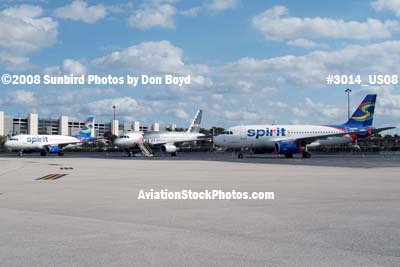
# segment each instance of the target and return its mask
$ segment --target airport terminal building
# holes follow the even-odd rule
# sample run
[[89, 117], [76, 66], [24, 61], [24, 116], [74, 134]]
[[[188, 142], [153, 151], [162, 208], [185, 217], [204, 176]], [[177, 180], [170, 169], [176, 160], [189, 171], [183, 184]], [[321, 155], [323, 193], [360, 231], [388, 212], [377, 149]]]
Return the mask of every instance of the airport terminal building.
[[[50, 118], [41, 118], [36, 114], [31, 113], [26, 117], [12, 116], [4, 114], [4, 112], [0, 111], [0, 136], [11, 136], [19, 134], [30, 134], [35, 135], [39, 134], [60, 135], [74, 135], [78, 133], [83, 125], [85, 121], [78, 121], [71, 119], [67, 116], [63, 115], [56, 119]], [[113, 120], [110, 122], [99, 122], [95, 121], [94, 129], [95, 137], [103, 137], [105, 133], [110, 132], [116, 135], [119, 135], [124, 132], [135, 131], [149, 131], [147, 130], [157, 131], [164, 130], [160, 124], [155, 122], [149, 125], [141, 125], [139, 121], [134, 121], [130, 123], [121, 123], [117, 120]]]

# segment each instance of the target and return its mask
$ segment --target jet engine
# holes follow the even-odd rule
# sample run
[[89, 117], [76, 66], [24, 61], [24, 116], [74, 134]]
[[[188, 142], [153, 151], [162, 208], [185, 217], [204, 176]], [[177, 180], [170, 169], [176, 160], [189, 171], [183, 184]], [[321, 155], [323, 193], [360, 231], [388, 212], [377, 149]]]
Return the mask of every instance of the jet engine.
[[60, 147], [58, 146], [48, 146], [47, 149], [49, 153], [60, 153], [61, 151]]
[[275, 148], [276, 152], [280, 154], [291, 155], [302, 152], [302, 148], [300, 144], [290, 141], [280, 141], [275, 144]]
[[161, 146], [161, 151], [167, 153], [175, 153], [177, 151], [177, 147], [174, 145], [170, 144], [166, 144]]

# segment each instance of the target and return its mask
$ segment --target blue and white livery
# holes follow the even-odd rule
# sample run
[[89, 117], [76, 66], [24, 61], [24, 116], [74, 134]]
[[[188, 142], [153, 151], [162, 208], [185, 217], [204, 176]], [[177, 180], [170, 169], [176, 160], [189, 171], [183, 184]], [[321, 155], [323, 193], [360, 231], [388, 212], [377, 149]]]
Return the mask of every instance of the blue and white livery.
[[80, 131], [77, 135], [72, 136], [52, 135], [19, 135], [13, 136], [5, 142], [5, 148], [10, 151], [18, 151], [20, 156], [22, 156], [24, 152], [40, 151], [40, 156], [46, 156], [50, 153], [56, 153], [60, 156], [64, 156], [64, 149], [74, 146], [81, 145], [81, 144], [94, 139], [93, 137], [94, 117], [89, 117], [85, 122]]
[[[218, 136], [214, 137], [214, 143], [219, 146], [229, 148], [250, 148], [256, 150], [268, 151], [269, 150], [284, 155], [289, 158], [293, 157], [293, 154], [302, 153], [303, 157], [306, 158], [312, 157], [307, 148], [324, 145], [333, 145], [342, 144], [386, 130], [392, 129], [396, 127], [377, 128], [372, 126], [374, 112], [376, 100], [376, 94], [367, 95], [351, 117], [346, 123], [337, 125], [251, 125], [235, 126], [228, 129]], [[243, 157], [243, 153], [239, 153], [239, 158]]]

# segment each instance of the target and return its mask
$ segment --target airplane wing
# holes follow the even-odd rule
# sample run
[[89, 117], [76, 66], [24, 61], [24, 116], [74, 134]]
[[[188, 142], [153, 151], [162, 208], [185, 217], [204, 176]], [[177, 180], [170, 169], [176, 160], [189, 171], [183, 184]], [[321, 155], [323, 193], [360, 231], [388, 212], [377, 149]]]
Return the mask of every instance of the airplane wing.
[[372, 133], [374, 134], [379, 133], [379, 132], [389, 130], [397, 128], [395, 127], [384, 127], [380, 128], [372, 129]]
[[359, 131], [352, 131], [340, 133], [315, 136], [304, 137], [304, 138], [287, 139], [284, 141], [304, 142], [308, 144], [318, 140], [330, 138], [328, 137], [340, 137], [348, 135], [366, 134], [370, 134], [369, 135], [378, 133], [382, 131], [388, 130], [396, 128], [397, 127], [382, 127], [384, 128], [368, 129], [367, 129]]
[[172, 141], [164, 141], [166, 140], [160, 141], [154, 141], [150, 142], [150, 145], [155, 146], [168, 145], [166, 144], [175, 145], [186, 143], [190, 143], [194, 142], [199, 141], [209, 140], [211, 138], [204, 138], [200, 137], [196, 140], [192, 140]]
[[318, 140], [325, 139], [332, 137], [340, 137], [348, 135], [357, 134], [361, 134], [361, 133], [365, 134], [367, 132], [344, 132], [342, 133], [332, 134], [328, 134], [316, 136], [312, 136], [301, 138], [292, 139], [292, 141], [296, 141], [300, 142], [311, 143]]
[[80, 141], [75, 141], [77, 142], [68, 142], [53, 144], [44, 145], [44, 147], [58, 146], [59, 147], [63, 148], [69, 145], [77, 144], [81, 144], [84, 142]]

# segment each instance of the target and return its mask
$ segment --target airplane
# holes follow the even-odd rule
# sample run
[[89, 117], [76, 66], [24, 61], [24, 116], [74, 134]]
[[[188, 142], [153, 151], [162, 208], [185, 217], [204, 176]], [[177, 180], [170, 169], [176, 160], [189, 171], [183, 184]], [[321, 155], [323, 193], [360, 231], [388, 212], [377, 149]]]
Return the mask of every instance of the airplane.
[[171, 154], [171, 156], [176, 156], [178, 149], [176, 145], [179, 144], [192, 142], [205, 139], [207, 137], [203, 134], [199, 133], [202, 114], [202, 110], [198, 110], [190, 126], [186, 132], [165, 131], [161, 132], [150, 131], [146, 132], [129, 132], [122, 135], [115, 140], [114, 143], [117, 147], [125, 150], [131, 158], [133, 156], [133, 152], [135, 148], [139, 147], [144, 155], [149, 156], [153, 154], [150, 148], [155, 148], [159, 147], [162, 152]]
[[90, 116], [85, 122], [80, 131], [77, 135], [72, 136], [54, 135], [27, 135], [25, 134], [13, 136], [6, 141], [4, 145], [7, 150], [12, 151], [19, 151], [17, 155], [22, 156], [24, 152], [28, 152], [39, 151], [41, 156], [46, 156], [51, 153], [56, 153], [60, 156], [64, 156], [64, 150], [67, 148], [73, 147], [94, 139], [92, 136], [93, 132], [94, 118]]
[[[214, 137], [213, 140], [217, 146], [228, 148], [250, 148], [256, 151], [268, 152], [274, 152], [278, 154], [282, 154], [287, 158], [292, 158], [294, 153], [302, 153], [302, 158], [310, 158], [311, 154], [307, 148], [328, 145], [334, 145], [348, 143], [354, 140], [366, 137], [379, 132], [396, 128], [397, 127], [389, 127], [377, 128], [372, 126], [375, 105], [377, 94], [370, 94], [365, 97], [352, 116], [346, 123], [337, 125], [242, 125], [229, 128], [221, 134]], [[239, 153], [238, 157], [243, 159], [243, 153]]]

